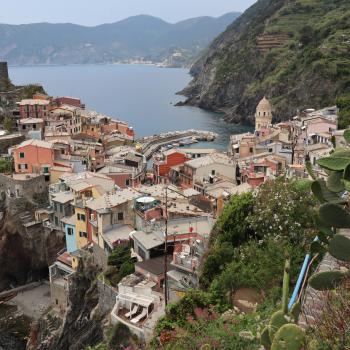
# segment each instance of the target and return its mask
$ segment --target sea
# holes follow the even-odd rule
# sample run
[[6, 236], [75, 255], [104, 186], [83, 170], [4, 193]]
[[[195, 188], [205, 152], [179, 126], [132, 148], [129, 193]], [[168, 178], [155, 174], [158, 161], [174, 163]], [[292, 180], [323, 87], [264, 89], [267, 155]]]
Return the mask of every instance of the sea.
[[169, 131], [193, 129], [212, 131], [220, 135], [213, 143], [198, 143], [195, 147], [208, 147], [226, 150], [230, 135], [244, 132], [250, 130], [250, 127], [239, 125], [230, 124], [224, 121], [222, 114], [210, 112], [196, 107], [184, 106], [179, 107], [174, 105], [185, 98], [176, 94], [190, 83], [191, 77], [187, 69], [167, 68], [162, 68], [150, 65], [136, 65], [114, 64], [112, 65], [75, 65], [53, 66], [14, 66], [9, 68], [10, 77], [13, 83], [17, 85], [32, 83], [42, 84], [47, 93], [52, 96], [71, 96], [78, 97], [86, 104], [86, 108], [109, 115], [115, 119], [123, 120], [133, 126], [137, 137], [147, 136]]

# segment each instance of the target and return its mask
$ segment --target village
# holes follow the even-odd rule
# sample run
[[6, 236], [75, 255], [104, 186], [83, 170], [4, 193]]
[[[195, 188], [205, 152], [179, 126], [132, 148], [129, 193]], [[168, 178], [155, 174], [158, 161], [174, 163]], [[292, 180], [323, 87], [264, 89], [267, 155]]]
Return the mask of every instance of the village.
[[[100, 307], [110, 314], [111, 323], [123, 323], [142, 340], [147, 341], [151, 338], [157, 321], [165, 312], [165, 306], [181, 298], [185, 291], [198, 286], [198, 270], [209, 243], [210, 234], [226, 203], [236, 194], [252, 191], [266, 181], [282, 176], [301, 179], [309, 177], [306, 167], [308, 161], [320, 178], [327, 176], [315, 162], [333, 151], [335, 140], [340, 146], [343, 142], [343, 131], [337, 128], [337, 107], [333, 106], [320, 110], [308, 109], [301, 111], [291, 120], [273, 124], [273, 106], [265, 96], [256, 107], [254, 132], [232, 135], [226, 153], [213, 148], [200, 148], [195, 145], [198, 140], [211, 141], [217, 136], [210, 132], [190, 130], [163, 134], [137, 140], [135, 130], [125, 122], [87, 109], [78, 97], [52, 97], [36, 93], [32, 98], [19, 101], [11, 116], [11, 130], [4, 128], [0, 132], [0, 150], [2, 167], [0, 177], [0, 191], [6, 195], [6, 201], [10, 203], [19, 199], [32, 202], [34, 198], [47, 197], [49, 203], [19, 218], [24, 230], [29, 234], [41, 226], [48, 235], [62, 235], [66, 244], [49, 267], [49, 277], [51, 306], [59, 318], [63, 317], [68, 307], [72, 276], [80, 271], [83, 261], [90, 260], [100, 271], [98, 279]], [[113, 271], [110, 264], [115, 251], [127, 251], [127, 262], [132, 262], [131, 274], [127, 268]]]

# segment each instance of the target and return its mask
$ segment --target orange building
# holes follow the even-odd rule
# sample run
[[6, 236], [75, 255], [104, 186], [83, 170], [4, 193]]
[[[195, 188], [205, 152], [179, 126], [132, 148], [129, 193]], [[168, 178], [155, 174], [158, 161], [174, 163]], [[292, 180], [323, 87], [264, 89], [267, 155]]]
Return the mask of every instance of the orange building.
[[31, 139], [23, 142], [15, 147], [13, 149], [13, 153], [15, 169], [15, 173], [37, 173], [44, 174], [48, 175], [50, 167], [54, 164], [55, 153], [55, 149], [53, 144], [49, 142], [39, 140], [35, 140]]
[[177, 149], [170, 149], [154, 156], [153, 159], [153, 166], [155, 178], [156, 183], [161, 183], [169, 174], [171, 167], [181, 165], [185, 163], [185, 162], [189, 160], [185, 153]]

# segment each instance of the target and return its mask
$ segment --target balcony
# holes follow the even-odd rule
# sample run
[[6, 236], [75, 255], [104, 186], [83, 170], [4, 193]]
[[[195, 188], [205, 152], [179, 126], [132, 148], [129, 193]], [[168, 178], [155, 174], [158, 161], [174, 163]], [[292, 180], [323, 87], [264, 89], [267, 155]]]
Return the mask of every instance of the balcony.
[[183, 251], [181, 252], [175, 252], [173, 256], [173, 260], [171, 264], [174, 266], [184, 270], [188, 272], [195, 273], [199, 265], [199, 261], [197, 257], [195, 257], [190, 254]]

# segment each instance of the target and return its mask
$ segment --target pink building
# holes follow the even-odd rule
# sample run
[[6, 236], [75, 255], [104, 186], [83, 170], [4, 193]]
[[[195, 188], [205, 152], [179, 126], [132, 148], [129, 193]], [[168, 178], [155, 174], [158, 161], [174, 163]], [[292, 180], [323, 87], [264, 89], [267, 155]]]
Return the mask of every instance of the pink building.
[[19, 106], [20, 118], [37, 118], [46, 119], [46, 118], [51, 107], [50, 106], [50, 102], [49, 100], [39, 99], [25, 99], [18, 103]]
[[54, 164], [55, 153], [55, 149], [53, 144], [45, 141], [37, 140], [28, 140], [23, 142], [17, 146], [13, 148], [13, 153], [15, 169], [15, 173], [42, 173], [48, 175], [50, 167]]

